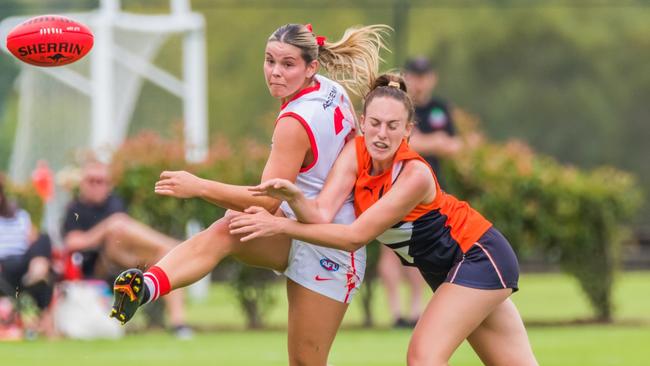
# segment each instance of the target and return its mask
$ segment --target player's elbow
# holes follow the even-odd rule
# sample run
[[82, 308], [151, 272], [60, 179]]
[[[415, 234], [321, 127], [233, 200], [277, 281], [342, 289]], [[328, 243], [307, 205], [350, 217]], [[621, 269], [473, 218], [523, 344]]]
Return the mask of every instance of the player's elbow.
[[368, 238], [362, 233], [352, 231], [347, 237], [348, 239], [346, 244], [346, 248], [345, 250], [349, 252], [353, 252], [361, 248], [370, 242], [372, 239]]
[[446, 150], [445, 152], [447, 156], [452, 156], [456, 155], [462, 151], [463, 145], [459, 140], [455, 139], [451, 139], [449, 143], [446, 146]]
[[324, 204], [320, 201], [320, 197], [314, 201], [315, 211], [317, 214], [314, 219], [319, 221], [317, 223], [332, 223], [335, 217], [338, 210], [330, 205]]
[[277, 200], [278, 199], [269, 198], [257, 205], [263, 208], [269, 212], [269, 213], [274, 214], [279, 208], [281, 204], [281, 201]]
[[[316, 224], [327, 224], [332, 223], [333, 219], [334, 219], [334, 215], [330, 215], [322, 211], [317, 211], [316, 215], [312, 216], [313, 217], [304, 218], [300, 217], [298, 221], [305, 222]], [[305, 219], [305, 221], [302, 220]]]

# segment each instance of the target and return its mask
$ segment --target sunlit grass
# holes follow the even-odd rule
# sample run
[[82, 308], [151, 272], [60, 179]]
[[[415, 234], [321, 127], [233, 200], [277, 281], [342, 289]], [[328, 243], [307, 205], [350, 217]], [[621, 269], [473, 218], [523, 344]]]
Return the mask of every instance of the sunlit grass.
[[[215, 285], [204, 303], [192, 303], [189, 309], [191, 322], [222, 330], [198, 334], [193, 340], [184, 342], [162, 331], [130, 335], [119, 341], [79, 341], [67, 340], [0, 343], [0, 359], [2, 365], [38, 366], [65, 366], [86, 365], [101, 366], [154, 364], [159, 366], [186, 365], [224, 365], [233, 366], [256, 365], [287, 365], [286, 344], [286, 305], [283, 287], [280, 283], [274, 288], [278, 302], [269, 314], [268, 323], [278, 329], [262, 331], [248, 331], [241, 329], [244, 321], [236, 306], [233, 294], [223, 285]], [[650, 355], [646, 346], [650, 340], [650, 271], [622, 274], [617, 284], [614, 298], [617, 305], [616, 325], [548, 326], [533, 326], [528, 328], [530, 339], [540, 364], [552, 366], [579, 365], [601, 366], [616, 365], [647, 365]], [[361, 318], [360, 306], [352, 304], [332, 349], [330, 363], [336, 366], [366, 365], [370, 366], [404, 365], [410, 330], [391, 330], [386, 326], [389, 322], [383, 294], [379, 292], [374, 307], [380, 327], [375, 329], [358, 329]], [[557, 274], [523, 275], [520, 283], [521, 291], [513, 296], [524, 318], [536, 321], [569, 321], [575, 318], [588, 318], [591, 311], [577, 284], [570, 277]], [[481, 364], [467, 344], [463, 344], [453, 357], [452, 364], [461, 366]], [[225, 327], [242, 330], [223, 330]]]

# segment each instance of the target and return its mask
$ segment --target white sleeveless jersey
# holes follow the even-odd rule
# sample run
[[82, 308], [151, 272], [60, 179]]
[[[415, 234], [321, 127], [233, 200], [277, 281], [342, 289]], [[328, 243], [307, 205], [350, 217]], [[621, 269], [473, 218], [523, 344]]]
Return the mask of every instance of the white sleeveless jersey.
[[[350, 99], [343, 87], [336, 82], [320, 75], [315, 75], [317, 84], [303, 90], [282, 106], [278, 119], [285, 117], [291, 117], [299, 121], [303, 126], [308, 134], [314, 159], [310, 165], [301, 169], [296, 180], [296, 184], [307, 198], [314, 198], [320, 193], [328, 175], [346, 142], [354, 136], [355, 124], [353, 108]], [[332, 222], [346, 224], [354, 221], [355, 217], [352, 201], [352, 197], [350, 194]], [[295, 218], [293, 212], [287, 203], [283, 201], [281, 208], [288, 216]]]

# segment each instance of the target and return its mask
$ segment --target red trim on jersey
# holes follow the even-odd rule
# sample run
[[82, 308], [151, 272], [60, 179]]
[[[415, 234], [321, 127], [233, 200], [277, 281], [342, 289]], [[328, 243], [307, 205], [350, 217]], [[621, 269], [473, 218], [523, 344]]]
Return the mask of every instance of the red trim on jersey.
[[317, 80], [315, 80], [315, 85], [308, 87], [305, 88], [300, 91], [296, 94], [289, 100], [281, 105], [281, 110], [282, 110], [291, 102], [301, 97], [302, 96], [311, 92], [318, 91], [320, 88], [320, 82]]
[[343, 129], [343, 121], [345, 117], [344, 116], [339, 106], [337, 106], [334, 112], [334, 120], [335, 134], [338, 135]]
[[356, 288], [356, 268], [355, 263], [354, 252], [350, 252], [351, 266], [352, 270], [351, 273], [346, 273], [347, 281], [347, 290], [346, 295], [344, 301], [344, 303], [348, 303], [349, 297], [353, 289]]
[[301, 116], [294, 112], [287, 112], [280, 115], [276, 121], [276, 122], [285, 117], [290, 117], [296, 119], [304, 128], [308, 135], [310, 141], [311, 149], [313, 153], [314, 157], [313, 161], [307, 166], [300, 169], [300, 173], [306, 172], [312, 168], [318, 161], [318, 148], [316, 143], [314, 134], [309, 125]]

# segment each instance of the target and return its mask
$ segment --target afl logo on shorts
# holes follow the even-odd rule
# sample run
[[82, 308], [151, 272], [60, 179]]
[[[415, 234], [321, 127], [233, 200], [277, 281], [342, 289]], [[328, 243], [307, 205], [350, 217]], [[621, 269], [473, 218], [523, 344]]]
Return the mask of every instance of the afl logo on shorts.
[[323, 268], [327, 270], [327, 271], [334, 272], [339, 270], [339, 264], [336, 263], [326, 258], [324, 258], [320, 260], [320, 264]]

